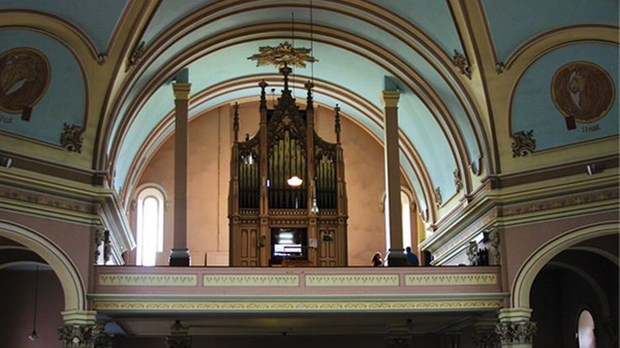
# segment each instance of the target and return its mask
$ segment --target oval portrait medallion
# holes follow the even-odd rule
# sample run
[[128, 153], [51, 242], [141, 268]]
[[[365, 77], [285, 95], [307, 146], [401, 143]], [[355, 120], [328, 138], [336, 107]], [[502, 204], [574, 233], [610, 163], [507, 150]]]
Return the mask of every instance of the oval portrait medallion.
[[0, 54], [0, 110], [10, 113], [22, 113], [26, 110], [31, 110], [34, 105], [40, 100], [48, 86], [50, 78], [50, 67], [49, 63], [45, 57], [40, 51], [30, 48], [14, 48]]
[[554, 74], [551, 85], [552, 99], [557, 109], [566, 117], [573, 117], [577, 122], [586, 123], [592, 122], [600, 119], [606, 115], [611, 108], [613, 104], [615, 96], [615, 90], [613, 81], [607, 72], [600, 67], [592, 63], [580, 61], [578, 62], [572, 62], [561, 67]]

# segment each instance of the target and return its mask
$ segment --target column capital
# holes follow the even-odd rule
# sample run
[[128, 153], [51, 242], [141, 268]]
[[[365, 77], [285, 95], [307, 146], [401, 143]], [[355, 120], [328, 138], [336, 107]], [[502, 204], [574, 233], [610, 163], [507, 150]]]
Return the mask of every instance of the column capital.
[[189, 327], [183, 326], [179, 320], [176, 320], [171, 326], [171, 335], [166, 337], [166, 344], [168, 348], [191, 348], [192, 342], [192, 336], [188, 335], [189, 331]]
[[58, 328], [59, 338], [62, 342], [64, 348], [94, 348], [99, 335], [99, 327], [94, 324], [67, 324]]
[[534, 336], [536, 332], [536, 324], [530, 320], [532, 309], [528, 308], [507, 308], [499, 310], [499, 317], [500, 322], [497, 325], [495, 331], [499, 337], [502, 347], [531, 347]]
[[191, 87], [191, 83], [174, 83], [173, 85], [173, 89], [175, 97], [175, 99], [180, 100], [189, 100], [190, 96]]
[[499, 310], [498, 318], [500, 322], [510, 322], [527, 321], [531, 318], [532, 308], [503, 308]]
[[65, 311], [61, 312], [63, 320], [66, 325], [94, 325], [96, 322], [96, 317], [97, 311], [79, 310], [71, 310], [69, 311]]
[[394, 108], [398, 107], [398, 104], [400, 96], [400, 91], [396, 90], [392, 91], [385, 90], [383, 91], [382, 92], [382, 101], [385, 108]]

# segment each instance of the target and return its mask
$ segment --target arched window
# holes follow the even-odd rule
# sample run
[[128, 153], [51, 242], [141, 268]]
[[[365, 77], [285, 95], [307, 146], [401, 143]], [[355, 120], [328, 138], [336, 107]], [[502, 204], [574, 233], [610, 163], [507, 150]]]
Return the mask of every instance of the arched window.
[[596, 341], [594, 331], [594, 322], [593, 318], [591, 314], [588, 310], [583, 310], [580, 314], [578, 320], [578, 336], [579, 348], [596, 348]]
[[162, 191], [154, 187], [146, 187], [138, 193], [137, 206], [137, 240], [136, 265], [152, 266], [156, 265], [157, 253], [163, 251], [163, 237], [164, 209], [165, 199]]

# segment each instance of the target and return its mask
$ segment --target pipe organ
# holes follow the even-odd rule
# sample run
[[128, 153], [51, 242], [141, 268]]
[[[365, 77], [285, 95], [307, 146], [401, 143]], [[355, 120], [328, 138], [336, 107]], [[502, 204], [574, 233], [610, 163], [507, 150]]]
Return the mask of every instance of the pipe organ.
[[342, 147], [340, 141], [340, 122], [339, 107], [335, 109], [335, 123], [336, 143], [330, 143], [320, 138], [314, 128], [314, 114], [311, 82], [306, 83], [307, 96], [305, 109], [300, 109], [296, 104], [288, 85], [288, 77], [292, 70], [285, 65], [279, 68], [284, 77], [284, 88], [280, 97], [272, 108], [268, 108], [265, 89], [268, 85], [264, 81], [259, 84], [261, 90], [259, 131], [253, 136], [246, 135], [244, 140], [239, 140], [239, 122], [238, 105], [234, 105], [234, 139], [231, 162], [231, 176], [229, 198], [230, 266], [347, 266], [347, 199], [344, 176], [344, 167]]

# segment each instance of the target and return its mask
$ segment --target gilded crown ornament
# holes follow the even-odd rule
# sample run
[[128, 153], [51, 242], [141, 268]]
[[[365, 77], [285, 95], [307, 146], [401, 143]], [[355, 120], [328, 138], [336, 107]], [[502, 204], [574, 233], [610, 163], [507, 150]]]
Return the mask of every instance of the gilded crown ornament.
[[293, 66], [298, 67], [305, 67], [307, 62], [312, 63], [318, 61], [317, 59], [310, 55], [311, 49], [305, 48], [295, 48], [287, 42], [283, 42], [276, 47], [264, 46], [259, 47], [259, 53], [252, 55], [248, 59], [257, 61], [257, 66], [274, 65], [280, 69]]

